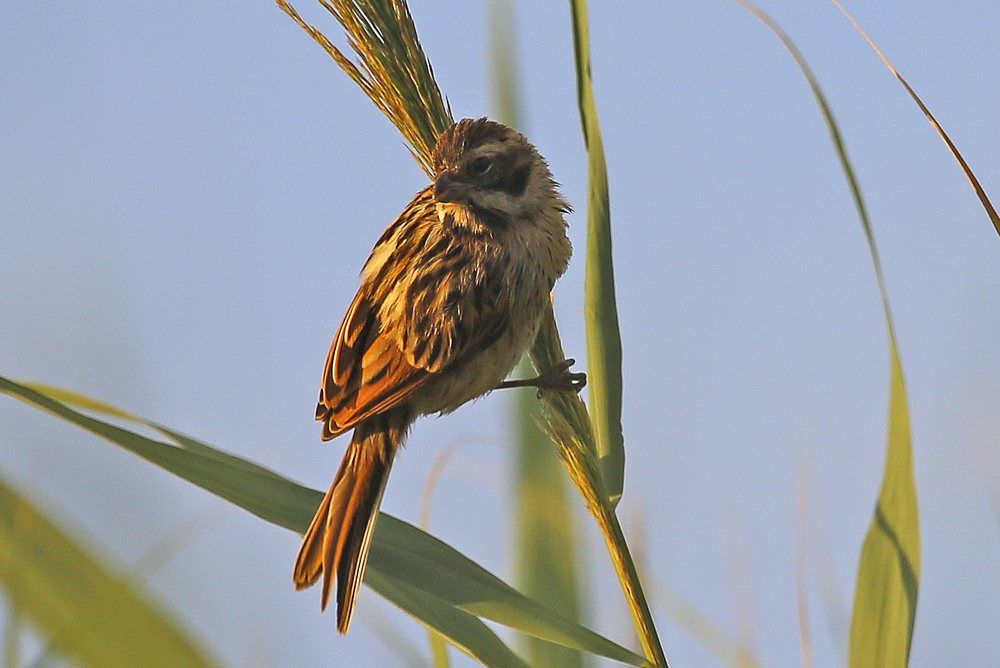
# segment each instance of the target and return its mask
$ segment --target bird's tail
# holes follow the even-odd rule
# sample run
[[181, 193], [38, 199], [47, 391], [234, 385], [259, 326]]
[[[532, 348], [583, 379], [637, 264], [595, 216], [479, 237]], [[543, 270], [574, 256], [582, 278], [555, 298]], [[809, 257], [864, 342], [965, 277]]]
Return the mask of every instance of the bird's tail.
[[367, 561], [369, 547], [379, 508], [394, 456], [410, 423], [409, 413], [398, 410], [370, 417], [356, 427], [350, 444], [335, 478], [304, 537], [296, 563], [293, 578], [298, 590], [312, 586], [323, 574], [322, 609], [327, 607], [335, 574], [337, 583], [337, 626], [340, 633], [347, 633]]

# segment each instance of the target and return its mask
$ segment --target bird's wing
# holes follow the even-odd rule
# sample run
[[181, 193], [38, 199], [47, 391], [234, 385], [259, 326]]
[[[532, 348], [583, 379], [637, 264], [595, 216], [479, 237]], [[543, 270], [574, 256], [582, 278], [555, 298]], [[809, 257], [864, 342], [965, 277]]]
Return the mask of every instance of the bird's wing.
[[[362, 292], [356, 296], [336, 336], [327, 359], [317, 410], [317, 420], [324, 421], [323, 439], [330, 439], [353, 427], [362, 420], [401, 404], [432, 379], [476, 352], [484, 350], [500, 338], [507, 327], [507, 318], [498, 317], [493, 307], [475, 311], [471, 309], [450, 309], [441, 305], [432, 322], [416, 317], [408, 318], [404, 326], [386, 329], [368, 297]], [[474, 287], [469, 298], [473, 303], [485, 291]], [[413, 313], [424, 307], [418, 295]]]
[[347, 313], [329, 352], [317, 412], [317, 420], [325, 421], [324, 438], [332, 438], [369, 417], [403, 403], [436, 376], [496, 342], [509, 327], [510, 304], [504, 304], [504, 282], [503, 259], [476, 240], [456, 234], [438, 221], [428, 191], [421, 192], [379, 240], [363, 273], [363, 285]]
[[324, 438], [333, 438], [368, 417], [400, 405], [441, 372], [495, 343], [507, 330], [513, 307], [505, 281], [509, 278], [504, 266], [509, 263], [498, 245], [439, 219], [430, 187], [420, 192], [379, 239], [362, 273], [362, 285], [338, 331], [326, 363], [315, 419], [325, 421]]
[[382, 332], [378, 316], [370, 301], [363, 292], [359, 292], [344, 319], [331, 347], [327, 360], [317, 408], [316, 419], [324, 422], [323, 439], [328, 440], [353, 427], [363, 419], [398, 405], [424, 384], [431, 375], [426, 371], [409, 364], [389, 334]]

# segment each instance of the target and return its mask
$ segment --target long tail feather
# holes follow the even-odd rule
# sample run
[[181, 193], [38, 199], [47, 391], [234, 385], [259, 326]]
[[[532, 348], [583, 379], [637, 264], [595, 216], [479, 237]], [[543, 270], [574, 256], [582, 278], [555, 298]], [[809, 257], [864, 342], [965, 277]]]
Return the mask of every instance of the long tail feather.
[[297, 589], [309, 588], [323, 575], [321, 606], [325, 610], [329, 601], [335, 575], [337, 583], [337, 617], [339, 633], [347, 633], [367, 561], [368, 551], [379, 508], [394, 456], [410, 423], [409, 414], [400, 409], [375, 416], [358, 425], [336, 476], [305, 535], [296, 563], [293, 578]]

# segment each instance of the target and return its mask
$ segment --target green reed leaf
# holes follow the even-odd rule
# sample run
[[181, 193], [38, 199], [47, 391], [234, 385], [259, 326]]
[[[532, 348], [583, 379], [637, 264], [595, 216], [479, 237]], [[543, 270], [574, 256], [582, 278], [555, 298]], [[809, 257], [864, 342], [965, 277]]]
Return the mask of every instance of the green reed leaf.
[[784, 31], [765, 13], [747, 0], [734, 0], [757, 17], [777, 35], [801, 69], [822, 112], [849, 185], [870, 250], [887, 323], [891, 365], [889, 428], [886, 467], [873, 521], [862, 548], [857, 580], [849, 646], [849, 668], [905, 668], [908, 662], [916, 611], [920, 569], [920, 543], [918, 502], [913, 470], [911, 434], [906, 390], [891, 311], [873, 231], [861, 191], [834, 116], [815, 77], [804, 58]]
[[913, 471], [909, 417], [902, 370], [894, 341], [892, 347], [892, 381], [888, 453], [885, 473], [873, 520], [862, 549], [855, 595], [849, 646], [849, 668], [905, 668], [908, 664], [918, 597], [920, 569], [920, 545], [917, 497]]
[[18, 608], [47, 639], [58, 653], [94, 668], [131, 668], [138, 666], [173, 668], [207, 668], [214, 665], [176, 623], [136, 588], [131, 578], [113, 572], [61, 530], [4, 481], [0, 478], [0, 582]]
[[[321, 500], [323, 493], [303, 487], [272, 471], [114, 407], [68, 391], [16, 383], [0, 375], [0, 391], [83, 428], [264, 519], [301, 534], [306, 530]], [[470, 614], [497, 622], [527, 634], [634, 665], [643, 665], [643, 658], [521, 594], [453, 548], [417, 528], [382, 512], [373, 536], [365, 583], [413, 615], [413, 600], [408, 590], [381, 585], [396, 580]], [[174, 443], [159, 441], [79, 412], [70, 406], [78, 402], [83, 408], [138, 422], [170, 438]], [[449, 616], [421, 619], [459, 647], [468, 647], [470, 626], [450, 627], [459, 617]], [[432, 601], [419, 610], [440, 610]], [[487, 646], [493, 640], [480, 638]]]
[[615, 294], [609, 197], [605, 158], [592, 82], [587, 5], [585, 0], [571, 0], [577, 81], [577, 98], [589, 161], [588, 184], [588, 231], [585, 288], [585, 318], [587, 330], [587, 362], [589, 404], [601, 471], [609, 501], [614, 506], [622, 496], [624, 481], [625, 453], [621, 422], [622, 398], [622, 353]]

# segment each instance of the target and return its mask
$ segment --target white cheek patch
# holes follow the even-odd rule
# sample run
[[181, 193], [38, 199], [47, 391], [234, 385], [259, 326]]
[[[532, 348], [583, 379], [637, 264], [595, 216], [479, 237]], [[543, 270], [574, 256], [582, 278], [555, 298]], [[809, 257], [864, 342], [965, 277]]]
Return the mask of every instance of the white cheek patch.
[[478, 190], [470, 193], [470, 200], [472, 204], [479, 208], [488, 210], [497, 211], [507, 214], [512, 217], [515, 217], [522, 213], [523, 202], [520, 198], [516, 198], [505, 192], [493, 190], [484, 191]]

